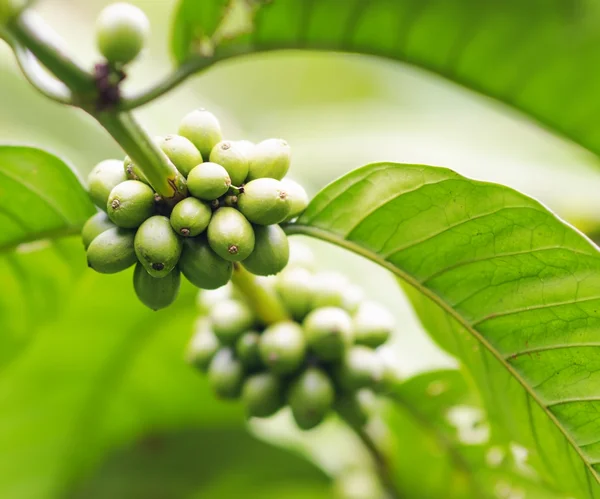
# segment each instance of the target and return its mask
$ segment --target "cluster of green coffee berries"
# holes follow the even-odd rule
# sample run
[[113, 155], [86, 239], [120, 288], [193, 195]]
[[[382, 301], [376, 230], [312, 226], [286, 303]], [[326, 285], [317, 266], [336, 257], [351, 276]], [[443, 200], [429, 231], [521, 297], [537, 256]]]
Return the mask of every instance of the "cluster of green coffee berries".
[[332, 409], [343, 411], [346, 406], [360, 407], [359, 399], [369, 390], [388, 387], [394, 373], [389, 372], [378, 348], [390, 338], [394, 324], [392, 315], [379, 304], [364, 300], [363, 291], [340, 274], [329, 272], [314, 272], [306, 247], [292, 245], [293, 256], [288, 267], [276, 276], [265, 279], [264, 285], [270, 287], [285, 306], [290, 319], [267, 325], [261, 323], [241, 296], [230, 286], [200, 293], [199, 302], [202, 314], [196, 325], [196, 330], [188, 348], [188, 361], [199, 369], [207, 373], [210, 385], [218, 397], [230, 399], [241, 398], [248, 417], [269, 417], [288, 404], [299, 429], [310, 429], [320, 424]]
[[177, 296], [180, 283], [180, 272], [195, 286], [205, 289], [215, 289], [227, 284], [232, 275], [234, 262], [239, 262], [252, 273], [265, 276], [278, 273], [286, 266], [289, 256], [288, 239], [279, 223], [291, 220], [300, 214], [308, 204], [307, 194], [298, 183], [284, 178], [290, 166], [290, 147], [282, 139], [269, 139], [259, 143], [223, 140], [219, 123], [212, 113], [204, 110], [196, 110], [183, 117], [178, 134], [155, 138], [163, 154], [186, 179], [189, 195], [170, 209], [151, 187], [139, 166], [126, 157], [124, 161], [107, 160], [97, 164], [88, 177], [88, 187], [91, 198], [102, 210], [87, 221], [81, 234], [87, 251], [88, 266], [101, 273], [117, 273], [138, 262], [134, 274], [134, 288], [140, 300], [154, 310], [169, 306]]

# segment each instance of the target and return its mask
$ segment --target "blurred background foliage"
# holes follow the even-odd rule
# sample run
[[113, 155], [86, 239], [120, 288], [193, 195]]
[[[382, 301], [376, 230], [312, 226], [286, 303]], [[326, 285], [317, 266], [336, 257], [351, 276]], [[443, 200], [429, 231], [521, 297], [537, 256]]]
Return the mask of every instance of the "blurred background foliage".
[[[147, 312], [133, 297], [128, 273], [105, 277], [87, 270], [79, 240], [66, 240], [19, 247], [18, 251], [0, 257], [0, 498], [116, 498], [331, 497], [330, 477], [352, 476], [351, 486], [335, 485], [342, 496], [374, 497], [369, 460], [353, 435], [334, 421], [306, 435], [294, 430], [285, 412], [267, 423], [251, 422], [249, 435], [239, 406], [218, 402], [209, 393], [205, 381], [182, 362], [183, 352], [195, 318], [194, 291], [187, 287], [175, 307], [158, 313]], [[600, 227], [600, 180], [597, 157], [543, 130], [507, 108], [414, 67], [361, 56], [288, 52], [246, 57], [220, 64], [135, 113], [151, 134], [174, 133], [181, 117], [193, 107], [205, 106], [220, 117], [227, 138], [258, 140], [273, 136], [285, 137], [293, 148], [292, 174], [313, 193], [344, 172], [368, 163], [383, 160], [447, 166], [470, 177], [503, 183], [542, 200], [566, 219], [590, 233]], [[84, 176], [100, 159], [124, 156], [114, 142], [91, 118], [76, 110], [47, 101], [24, 82], [6, 45], [0, 46], [0, 142], [39, 146], [57, 154]], [[456, 363], [431, 342], [420, 327], [394, 279], [378, 267], [344, 251], [311, 241], [323, 268], [343, 271], [365, 288], [369, 296], [388, 305], [398, 317], [398, 332], [393, 346], [399, 371], [406, 377], [437, 368], [453, 368]], [[66, 40], [76, 57], [90, 68], [97, 59], [92, 32], [95, 17], [108, 0], [48, 0], [35, 7]], [[168, 39], [173, 0], [136, 0], [151, 19], [153, 35], [145, 56], [131, 68], [126, 89], [142, 89], [169, 71]], [[392, 461], [402, 464], [417, 443], [406, 416], [399, 412], [389, 420], [393, 433]], [[415, 470], [441, 452], [437, 449], [414, 458]], [[519, 497], [510, 487], [499, 490], [498, 497]], [[358, 467], [367, 471], [347, 474]]]

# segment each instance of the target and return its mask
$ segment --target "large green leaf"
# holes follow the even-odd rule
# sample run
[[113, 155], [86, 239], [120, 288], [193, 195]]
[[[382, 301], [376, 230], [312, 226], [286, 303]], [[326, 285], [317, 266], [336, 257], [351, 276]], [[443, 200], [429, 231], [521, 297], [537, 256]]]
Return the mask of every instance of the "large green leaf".
[[505, 413], [518, 440], [528, 446], [545, 471], [544, 478], [556, 488], [580, 497], [593, 497], [593, 491], [600, 491], [595, 467], [599, 454], [595, 444], [600, 435], [600, 424], [595, 415], [600, 408], [597, 369], [600, 328], [600, 253], [588, 239], [560, 220], [537, 201], [503, 186], [470, 180], [444, 168], [383, 163], [361, 168], [332, 183], [316, 196], [298, 222], [287, 227], [287, 232], [310, 235], [349, 249], [382, 265], [432, 300], [474, 337], [476, 349], [495, 361], [488, 369], [512, 382], [498, 389], [510, 392], [510, 405], [496, 410]]
[[18, 146], [0, 146], [0, 228], [0, 253], [21, 243], [46, 238], [53, 238], [77, 233], [87, 218], [94, 213], [94, 208], [86, 192], [75, 175], [66, 164], [56, 157], [40, 149]]
[[[240, 50], [259, 51], [282, 49], [304, 49], [355, 52], [375, 55], [406, 62], [429, 70], [476, 91], [495, 98], [528, 114], [552, 129], [574, 140], [596, 153], [600, 153], [600, 125], [596, 119], [596, 110], [600, 105], [600, 97], [596, 90], [600, 83], [600, 10], [594, 0], [553, 0], [486, 2], [479, 0], [275, 0], [271, 2], [257, 2], [254, 33], [240, 41]], [[197, 54], [195, 44], [189, 43], [183, 50], [179, 46], [175, 56], [180, 63]]]

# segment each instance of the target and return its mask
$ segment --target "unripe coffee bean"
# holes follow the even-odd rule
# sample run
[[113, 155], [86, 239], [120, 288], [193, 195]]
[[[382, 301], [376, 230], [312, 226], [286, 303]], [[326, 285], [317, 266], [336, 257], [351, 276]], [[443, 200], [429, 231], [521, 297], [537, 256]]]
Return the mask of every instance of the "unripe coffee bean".
[[139, 167], [131, 160], [129, 156], [126, 156], [123, 163], [125, 174], [128, 180], [137, 180], [142, 182], [148, 185], [150, 185], [149, 181]]
[[203, 371], [207, 370], [212, 359], [220, 347], [219, 341], [210, 327], [210, 321], [205, 317], [201, 317], [197, 322], [195, 326], [195, 332], [188, 346], [186, 357], [188, 363]]
[[244, 151], [244, 146], [239, 146], [238, 143], [230, 141], [222, 141], [215, 145], [210, 154], [210, 161], [224, 167], [227, 171], [230, 177], [232, 185], [237, 186], [241, 186], [247, 177], [249, 165], [249, 160]]
[[227, 193], [231, 184], [231, 180], [228, 173], [222, 166], [215, 163], [207, 162], [199, 165], [193, 168], [188, 175], [187, 184], [189, 192], [195, 197], [207, 201], [212, 201]]
[[385, 343], [389, 338], [393, 330], [395, 321], [393, 316], [386, 308], [375, 302], [363, 302], [359, 307], [354, 317], [354, 325], [355, 339], [356, 343], [375, 348]]
[[135, 59], [143, 47], [149, 32], [149, 21], [143, 11], [129, 3], [114, 3], [103, 9], [97, 19], [96, 24], [97, 45], [99, 50], [108, 62], [115, 64], [125, 64]]
[[291, 268], [300, 267], [312, 272], [316, 271], [316, 259], [314, 253], [310, 247], [300, 241], [298, 237], [290, 238], [290, 256], [287, 268]]
[[243, 261], [243, 266], [254, 274], [264, 276], [275, 275], [284, 269], [289, 259], [289, 250], [288, 239], [282, 228], [278, 225], [262, 226], [258, 225], [254, 227], [255, 241], [254, 251]]
[[262, 361], [272, 371], [278, 374], [287, 374], [296, 371], [302, 364], [304, 360], [306, 352], [306, 344], [302, 328], [297, 324], [290, 321], [276, 323], [270, 326], [262, 333], [259, 348]]
[[304, 268], [298, 267], [287, 267], [277, 277], [275, 285], [277, 291], [286, 308], [295, 320], [302, 321], [307, 314], [312, 310], [313, 290], [312, 284], [313, 274]]
[[287, 194], [290, 205], [290, 211], [286, 219], [287, 220], [291, 220], [299, 216], [307, 207], [309, 203], [308, 195], [303, 187], [298, 183], [288, 178], [283, 178], [281, 181], [283, 188]]
[[304, 320], [303, 325], [309, 347], [320, 359], [327, 361], [337, 360], [341, 358], [352, 343], [352, 320], [348, 313], [342, 309], [334, 307], [325, 307], [313, 310]]
[[217, 396], [227, 399], [236, 398], [240, 396], [244, 375], [244, 370], [240, 361], [234, 357], [233, 351], [229, 348], [225, 347], [217, 351], [210, 364], [208, 371], [208, 377], [210, 385]]
[[215, 304], [211, 310], [209, 315], [214, 333], [219, 339], [222, 344], [234, 344], [239, 337], [246, 331], [254, 325], [255, 319], [253, 313], [246, 304], [238, 300], [227, 300]]
[[136, 257], [134, 249], [134, 231], [123, 229], [116, 227], [107, 230], [98, 235], [90, 244], [87, 251], [87, 258], [88, 266], [100, 273], [104, 273], [108, 274], [115, 273], [125, 270], [136, 262]]
[[300, 429], [307, 430], [313, 428], [322, 422], [332, 407], [335, 397], [335, 392], [333, 384], [325, 372], [315, 367], [309, 367], [292, 383], [288, 395], [288, 401], [294, 418]]
[[102, 212], [98, 212], [87, 220], [82, 229], [81, 237], [85, 249], [87, 249], [91, 243], [98, 235], [107, 230], [116, 227], [109, 219], [106, 213]]
[[383, 364], [375, 351], [365, 346], [357, 345], [349, 349], [344, 356], [341, 363], [338, 368], [337, 372], [341, 385], [350, 390], [356, 390], [362, 388], [374, 386], [382, 380], [383, 374]]
[[350, 284], [347, 278], [343, 275], [336, 272], [322, 272], [315, 274], [313, 284], [314, 291], [313, 298], [313, 307], [317, 308], [330, 306], [343, 308], [345, 301], [345, 292]]
[[168, 135], [156, 141], [158, 145], [183, 176], [187, 178], [192, 169], [203, 162], [203, 157], [194, 144], [188, 139], [180, 135]]
[[[196, 303], [201, 314], [208, 314], [215, 304], [221, 301], [233, 298], [233, 287], [230, 282], [218, 288], [210, 290], [202, 290], [197, 294]], [[184, 252], [187, 245], [184, 241]]]
[[160, 278], [155, 278], [148, 274], [142, 264], [138, 262], [135, 268], [133, 277], [134, 289], [139, 300], [145, 305], [151, 309], [156, 311], [167, 307], [173, 303], [177, 297], [180, 286], [180, 272], [176, 267], [168, 274], [164, 277]]
[[212, 216], [212, 211], [209, 205], [195, 198], [190, 197], [182, 200], [173, 208], [170, 218], [171, 225], [177, 234], [186, 237], [194, 237], [204, 232], [208, 225]]
[[256, 145], [252, 142], [248, 140], [239, 140], [235, 142], [237, 146], [237, 147], [241, 149], [244, 154], [249, 162], [251, 161], [253, 156]]
[[251, 330], [242, 334], [236, 342], [236, 355], [247, 369], [256, 369], [262, 365], [259, 349], [260, 339], [260, 334], [255, 331]]
[[268, 417], [276, 413], [284, 405], [283, 389], [281, 380], [275, 375], [271, 373], [265, 372], [252, 375], [247, 378], [243, 385], [241, 397], [248, 416], [261, 418]]
[[280, 181], [270, 178], [261, 178], [247, 183], [244, 187], [244, 191], [238, 197], [238, 208], [246, 217], [252, 223], [263, 225], [268, 225], [280, 223], [289, 215], [291, 206], [286, 193]]
[[255, 146], [249, 166], [249, 170], [247, 179], [248, 181], [260, 178], [268, 177], [280, 180], [284, 177], [289, 169], [291, 160], [291, 151], [287, 142], [281, 139], [268, 139], [259, 143]]
[[111, 220], [117, 225], [124, 228], [134, 228], [138, 227], [153, 214], [155, 201], [154, 192], [150, 187], [142, 182], [134, 180], [128, 180], [117, 185], [111, 192], [107, 201], [107, 213]]
[[108, 198], [113, 188], [119, 184], [127, 180], [122, 163], [118, 160], [104, 160], [96, 165], [89, 174], [87, 180], [89, 193], [91, 198], [96, 205], [103, 210], [106, 210]]
[[219, 122], [213, 114], [203, 109], [197, 109], [187, 114], [182, 120], [179, 129], [179, 135], [185, 137], [191, 141], [201, 154], [204, 159], [208, 159], [212, 150], [216, 144], [222, 140], [222, 134]]
[[228, 283], [231, 278], [233, 270], [233, 264], [221, 258], [211, 249], [205, 236], [203, 235], [196, 238], [188, 238], [184, 240], [184, 245], [181, 257], [179, 263], [179, 268], [187, 279], [194, 285], [202, 289], [211, 290], [219, 288]]
[[153, 216], [142, 223], [137, 232], [135, 238], [135, 252], [139, 260], [150, 275], [159, 278], [164, 277], [171, 272], [179, 260], [182, 250], [182, 242], [174, 232], [167, 217], [161, 216]]
[[208, 227], [207, 232], [208, 240], [211, 247], [220, 257], [230, 261], [241, 261], [248, 257], [254, 249], [255, 245], [255, 237], [253, 228], [246, 218], [238, 211], [234, 208], [224, 207], [216, 211], [213, 215]]

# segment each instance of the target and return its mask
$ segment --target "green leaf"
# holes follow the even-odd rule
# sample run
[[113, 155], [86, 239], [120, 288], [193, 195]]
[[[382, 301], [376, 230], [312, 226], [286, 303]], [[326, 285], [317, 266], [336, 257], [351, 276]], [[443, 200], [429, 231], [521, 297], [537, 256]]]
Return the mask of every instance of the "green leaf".
[[177, 8], [172, 28], [171, 43], [171, 50], [176, 60], [180, 63], [184, 62], [190, 55], [201, 56], [201, 44], [207, 39], [210, 39], [218, 27], [225, 13], [229, 0], [181, 0]]
[[600, 491], [595, 468], [600, 456], [596, 442], [600, 433], [600, 421], [594, 416], [600, 408], [597, 348], [600, 344], [600, 253], [586, 237], [560, 220], [537, 201], [504, 186], [470, 180], [447, 169], [426, 166], [380, 163], [359, 169], [332, 183], [316, 196], [298, 222], [287, 227], [287, 233], [310, 235], [351, 250], [385, 267], [433, 301], [476, 339], [471, 347], [488, 362], [488, 371], [504, 380], [494, 388], [510, 397], [508, 405], [495, 408], [504, 413], [517, 440], [529, 448], [546, 471], [544, 478], [555, 488], [582, 497], [593, 497], [593, 491]]
[[95, 211], [89, 197], [78, 179], [65, 163], [53, 155], [38, 149], [19, 146], [0, 146], [0, 230], [0, 253], [9, 250], [22, 243], [47, 238], [53, 238], [78, 233], [82, 225]]

